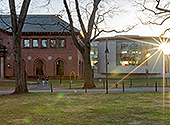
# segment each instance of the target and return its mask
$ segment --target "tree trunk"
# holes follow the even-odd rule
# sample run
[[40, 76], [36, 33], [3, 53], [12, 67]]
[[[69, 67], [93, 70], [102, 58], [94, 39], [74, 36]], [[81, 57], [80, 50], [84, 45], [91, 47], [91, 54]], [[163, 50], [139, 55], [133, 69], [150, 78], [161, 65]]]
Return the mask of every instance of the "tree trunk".
[[91, 89], [96, 87], [93, 81], [91, 64], [90, 57], [90, 49], [89, 49], [83, 53], [84, 67], [84, 71], [85, 83], [83, 88]]
[[16, 81], [15, 92], [14, 90], [13, 94], [17, 94], [28, 93], [27, 84], [27, 73], [26, 73], [22, 58], [21, 38], [22, 33], [22, 29], [24, 25], [25, 21], [29, 6], [31, 0], [23, 0], [23, 2], [20, 13], [19, 17], [17, 17], [17, 15], [15, 7], [15, 0], [8, 0], [9, 2], [10, 11], [11, 17], [12, 30], [13, 36], [14, 47], [14, 51], [15, 69], [15, 83]]
[[24, 64], [22, 58], [21, 40], [21, 33], [17, 35], [13, 35], [14, 45], [14, 50], [15, 66], [15, 83], [16, 81], [15, 92], [14, 90], [13, 94], [17, 94], [28, 93], [27, 84], [27, 74], [25, 70]]

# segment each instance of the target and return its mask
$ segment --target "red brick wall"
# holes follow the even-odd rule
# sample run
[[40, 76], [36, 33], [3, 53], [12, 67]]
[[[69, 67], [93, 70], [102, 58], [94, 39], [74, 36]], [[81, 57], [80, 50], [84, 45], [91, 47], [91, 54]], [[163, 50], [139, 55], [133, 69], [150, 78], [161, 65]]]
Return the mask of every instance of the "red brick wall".
[[[6, 77], [13, 76], [13, 68], [11, 68], [11, 66], [13, 66], [14, 59], [14, 55], [13, 52], [14, 54], [13, 45], [13, 40], [12, 36], [9, 35], [9, 34], [2, 32], [0, 32], [0, 39], [2, 39], [2, 45], [5, 45], [7, 49], [7, 51], [9, 52], [5, 53], [5, 57], [3, 58], [5, 58], [4, 65], [5, 74], [3, 75]], [[9, 62], [10, 66], [10, 68], [7, 67], [7, 66]]]
[[[82, 74], [79, 74], [79, 63], [80, 61], [82, 65], [82, 57], [80, 53], [74, 45], [74, 44], [70, 35], [63, 35], [59, 37], [60, 36], [54, 35], [43, 35], [45, 34], [35, 35], [28, 34], [22, 36], [21, 44], [22, 46], [22, 57], [25, 63], [26, 68], [28, 75], [28, 77], [35, 77], [36, 75], [36, 61], [38, 60], [42, 60], [44, 64], [44, 75], [47, 76], [59, 78], [58, 74], [57, 76], [56, 73], [56, 66], [55, 62], [60, 59], [64, 62], [64, 76], [61, 77], [65, 78], [69, 78], [71, 72], [74, 71], [76, 75], [77, 78], [80, 78]], [[8, 34], [1, 32], [0, 33], [0, 39], [4, 40], [3, 41], [3, 45], [5, 45], [7, 47], [8, 51], [5, 56], [5, 77], [10, 77], [14, 76], [14, 58], [13, 51], [14, 53], [13, 47], [14, 49], [12, 37]], [[64, 48], [59, 48], [57, 43], [56, 48], [51, 48], [50, 45], [50, 39], [55, 39], [57, 42], [58, 44], [58, 39], [65, 39], [66, 41], [66, 47]], [[39, 47], [37, 48], [33, 48], [32, 45], [32, 40], [34, 39], [38, 39], [39, 41]], [[41, 45], [41, 39], [47, 39], [48, 43], [48, 47], [46, 48], [42, 48]], [[30, 41], [30, 47], [25, 48], [23, 44], [24, 43], [24, 39], [29, 39]], [[72, 56], [72, 58], [70, 61], [67, 57]], [[10, 65], [10, 70], [7, 66], [8, 62]], [[49, 58], [50, 55], [52, 58], [51, 60], [47, 59]], [[31, 57], [31, 59], [28, 59], [28, 57]]]

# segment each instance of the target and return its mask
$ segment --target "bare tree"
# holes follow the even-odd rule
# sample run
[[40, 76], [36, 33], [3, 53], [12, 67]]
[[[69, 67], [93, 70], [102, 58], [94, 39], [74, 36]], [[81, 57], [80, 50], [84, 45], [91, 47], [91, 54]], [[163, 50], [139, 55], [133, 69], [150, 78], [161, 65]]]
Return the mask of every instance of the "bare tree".
[[29, 6], [31, 0], [24, 0], [22, 4], [21, 11], [20, 9], [20, 13], [17, 17], [15, 3], [15, 0], [9, 0], [10, 13], [11, 15], [12, 30], [14, 45], [14, 50], [15, 68], [15, 77], [16, 83], [15, 90], [13, 94], [17, 94], [28, 93], [27, 84], [27, 73], [26, 73], [22, 58], [21, 40], [22, 30], [28, 10]]
[[[142, 23], [142, 24], [147, 25], [151, 24], [156, 25], [162, 25], [170, 19], [170, 3], [169, 1], [153, 0], [149, 1], [151, 0], [145, 0], [141, 3], [138, 2], [136, 3], [142, 7], [141, 11], [145, 14], [143, 15], [147, 15], [147, 21], [140, 18], [139, 18]], [[168, 31], [170, 31], [170, 27], [167, 27], [164, 31], [160, 36], [166, 35], [164, 34]]]
[[[84, 64], [84, 73], [85, 81], [84, 88], [94, 88], [95, 86], [95, 84], [93, 82], [92, 75], [92, 71], [90, 57], [90, 53], [91, 47], [90, 43], [103, 32], [115, 32], [117, 33], [126, 32], [132, 29], [135, 26], [129, 27], [125, 30], [120, 31], [114, 30], [116, 29], [105, 31], [107, 30], [101, 29], [100, 30], [99, 25], [106, 19], [104, 18], [106, 14], [108, 15], [112, 13], [114, 9], [115, 10], [118, 10], [118, 8], [114, 7], [112, 7], [109, 9], [106, 8], [101, 5], [100, 4], [102, 0], [93, 0], [86, 4], [86, 7], [81, 11], [80, 12], [80, 7], [79, 0], [74, 0], [75, 4], [75, 9], [76, 11], [79, 24], [80, 24], [82, 37], [79, 38], [81, 38], [81, 42], [78, 40], [77, 35], [74, 30], [73, 25], [73, 17], [71, 14], [71, 9], [69, 8], [67, 0], [63, 0], [66, 10], [70, 24], [71, 35], [74, 43], [82, 55], [83, 56]], [[85, 18], [84, 21], [82, 17], [84, 10], [87, 16], [87, 21]], [[104, 11], [101, 15], [101, 10], [99, 10], [99, 8], [103, 8]], [[87, 29], [85, 23], [85, 22], [87, 22]]]

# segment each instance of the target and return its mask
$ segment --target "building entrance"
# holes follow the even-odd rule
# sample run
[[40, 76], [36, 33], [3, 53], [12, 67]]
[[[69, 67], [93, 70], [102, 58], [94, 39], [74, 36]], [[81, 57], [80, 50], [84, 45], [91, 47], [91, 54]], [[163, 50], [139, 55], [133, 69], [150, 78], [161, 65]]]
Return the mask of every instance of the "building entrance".
[[36, 62], [36, 74], [43, 75], [44, 75], [44, 65], [43, 61], [39, 60]]

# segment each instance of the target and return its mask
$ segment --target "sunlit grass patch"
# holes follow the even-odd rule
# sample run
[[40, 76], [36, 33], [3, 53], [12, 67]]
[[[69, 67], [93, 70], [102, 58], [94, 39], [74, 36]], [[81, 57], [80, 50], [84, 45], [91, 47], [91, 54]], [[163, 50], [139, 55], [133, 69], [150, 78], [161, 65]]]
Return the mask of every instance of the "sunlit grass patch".
[[39, 125], [44, 124], [85, 124], [83, 125], [89, 124], [93, 125], [104, 124], [154, 124], [154, 125], [158, 124], [162, 124], [164, 118], [165, 123], [169, 124], [170, 120], [170, 108], [169, 97], [170, 93], [166, 93], [165, 112], [165, 117], [163, 117], [162, 93], [156, 93], [114, 93], [104, 94], [90, 93], [86, 94], [82, 93], [81, 94], [77, 93], [72, 94], [52, 93], [33, 93], [21, 95], [9, 96], [0, 96], [0, 118], [1, 116], [0, 124], [35, 124]]

